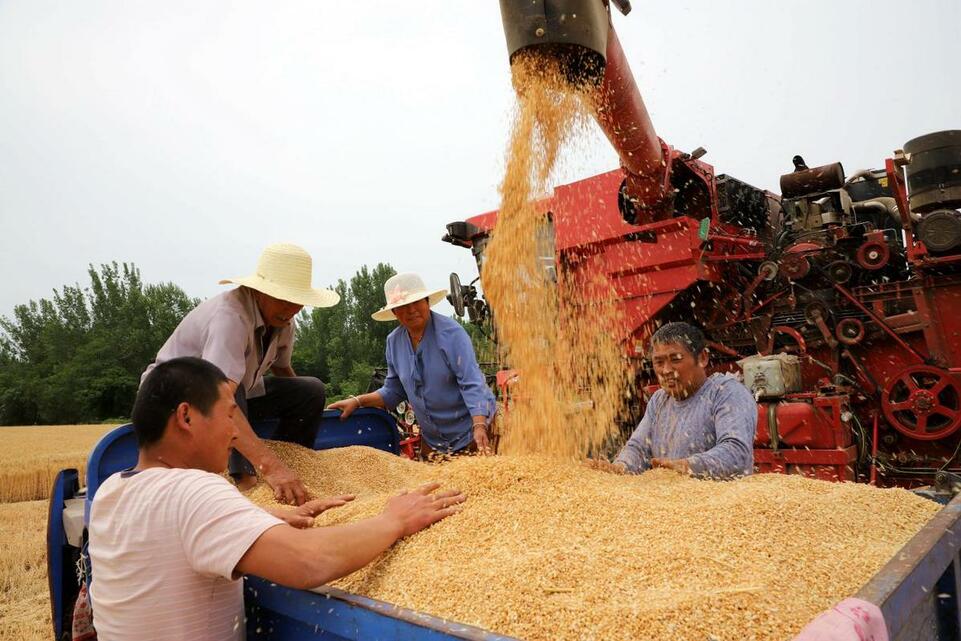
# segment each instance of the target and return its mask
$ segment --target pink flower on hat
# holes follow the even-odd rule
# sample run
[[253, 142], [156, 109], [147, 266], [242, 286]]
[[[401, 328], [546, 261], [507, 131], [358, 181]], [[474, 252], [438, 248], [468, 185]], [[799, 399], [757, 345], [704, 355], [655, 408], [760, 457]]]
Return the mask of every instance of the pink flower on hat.
[[394, 304], [399, 302], [405, 299], [409, 295], [409, 291], [398, 287], [392, 290], [389, 296], [388, 300], [388, 304]]
[[384, 284], [384, 293], [386, 301], [386, 306], [372, 314], [372, 319], [380, 321], [391, 321], [396, 320], [392, 310], [397, 307], [419, 300], [426, 299], [431, 306], [443, 299], [447, 293], [445, 289], [431, 290], [427, 289], [421, 277], [415, 273], [409, 272], [396, 274], [388, 279]]

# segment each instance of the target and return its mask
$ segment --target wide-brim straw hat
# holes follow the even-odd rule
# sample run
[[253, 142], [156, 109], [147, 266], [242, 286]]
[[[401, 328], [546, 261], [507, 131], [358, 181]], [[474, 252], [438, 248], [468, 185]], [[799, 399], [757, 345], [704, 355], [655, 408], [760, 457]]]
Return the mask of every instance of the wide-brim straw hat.
[[387, 304], [372, 315], [373, 319], [379, 321], [391, 321], [396, 319], [391, 310], [427, 297], [430, 307], [446, 297], [447, 289], [428, 290], [420, 276], [414, 273], [401, 273], [393, 276], [384, 283], [384, 291]]
[[335, 291], [327, 289], [317, 289], [312, 287], [312, 259], [304, 249], [296, 245], [284, 243], [279, 243], [266, 246], [259, 259], [255, 273], [247, 276], [220, 280], [218, 284], [233, 284], [245, 286], [278, 299], [300, 305], [315, 307], [330, 307], [339, 303], [340, 297]]

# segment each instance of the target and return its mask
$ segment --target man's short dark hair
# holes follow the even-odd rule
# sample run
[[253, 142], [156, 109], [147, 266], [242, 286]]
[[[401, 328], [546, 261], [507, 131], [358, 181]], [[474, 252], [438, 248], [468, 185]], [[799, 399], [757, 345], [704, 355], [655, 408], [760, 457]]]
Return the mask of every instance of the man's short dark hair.
[[206, 417], [220, 396], [219, 386], [228, 379], [218, 367], [203, 359], [192, 357], [179, 357], [159, 364], [148, 374], [139, 389], [132, 412], [132, 421], [139, 448], [149, 446], [162, 438], [168, 419], [180, 404], [185, 402], [196, 408]]
[[651, 345], [660, 344], [680, 344], [684, 346], [696, 357], [706, 348], [706, 337], [700, 328], [685, 322], [670, 322], [660, 327], [651, 337]]

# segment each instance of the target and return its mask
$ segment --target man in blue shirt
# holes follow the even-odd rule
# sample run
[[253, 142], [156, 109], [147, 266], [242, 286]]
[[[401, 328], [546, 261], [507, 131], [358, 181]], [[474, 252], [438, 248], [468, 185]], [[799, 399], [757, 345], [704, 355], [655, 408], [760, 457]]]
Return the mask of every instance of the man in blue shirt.
[[421, 457], [428, 458], [435, 453], [444, 455], [471, 452], [490, 453], [490, 425], [496, 410], [495, 400], [478, 365], [469, 336], [457, 321], [431, 311], [429, 307], [444, 298], [447, 290], [428, 291], [418, 274], [396, 274], [385, 283], [386, 306], [372, 316], [379, 321], [397, 320], [401, 324], [387, 337], [386, 356], [389, 372], [380, 390], [333, 403], [328, 408], [340, 409], [344, 418], [360, 407], [393, 407], [405, 400], [412, 404], [421, 432]]
[[652, 336], [652, 364], [661, 387], [651, 398], [640, 423], [613, 463], [601, 460], [588, 460], [588, 466], [615, 473], [639, 473], [654, 467], [670, 468], [682, 473], [717, 479], [727, 479], [751, 474], [753, 470], [753, 444], [757, 422], [757, 405], [749, 390], [731, 375], [718, 373], [708, 376], [706, 370], [708, 356], [704, 334], [691, 324], [677, 322], [664, 325]]

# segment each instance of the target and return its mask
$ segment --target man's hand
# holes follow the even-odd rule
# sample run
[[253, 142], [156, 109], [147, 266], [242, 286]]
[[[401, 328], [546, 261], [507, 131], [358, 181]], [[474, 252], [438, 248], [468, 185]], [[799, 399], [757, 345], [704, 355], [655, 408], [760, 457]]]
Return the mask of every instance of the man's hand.
[[311, 500], [294, 509], [268, 508], [268, 512], [295, 528], [304, 529], [312, 526], [314, 517], [331, 508], [341, 506], [354, 499], [355, 495], [342, 495], [333, 497]]
[[297, 474], [290, 469], [276, 456], [272, 456], [266, 463], [262, 465], [260, 471], [266, 481], [274, 491], [275, 500], [279, 502], [301, 506], [308, 500], [309, 495], [302, 481]]
[[606, 460], [588, 458], [583, 461], [584, 466], [594, 470], [615, 474], [622, 475], [627, 473], [627, 469], [625, 464], [620, 462], [612, 463]]
[[409, 536], [461, 510], [459, 505], [467, 499], [459, 490], [447, 490], [433, 494], [441, 485], [437, 483], [429, 483], [409, 492], [405, 491], [401, 494], [390, 499], [385, 508], [384, 513], [400, 522], [402, 529], [402, 537]]
[[687, 475], [691, 473], [690, 466], [687, 459], [675, 459], [653, 458], [651, 462], [653, 468], [665, 468], [673, 470], [679, 473]]
[[350, 416], [354, 411], [360, 408], [360, 401], [355, 397], [351, 397], [329, 404], [325, 409], [335, 409], [341, 411], [340, 419], [343, 420]]
[[474, 425], [473, 432], [473, 439], [477, 446], [478, 453], [485, 456], [494, 454], [493, 453], [486, 425]]

